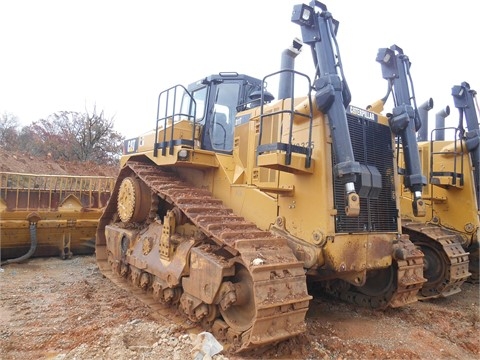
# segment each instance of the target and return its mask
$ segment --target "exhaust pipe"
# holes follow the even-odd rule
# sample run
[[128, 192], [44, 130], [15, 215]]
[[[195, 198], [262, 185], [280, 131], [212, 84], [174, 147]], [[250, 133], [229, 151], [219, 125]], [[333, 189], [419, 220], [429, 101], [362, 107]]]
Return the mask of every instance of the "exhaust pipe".
[[417, 141], [427, 141], [428, 139], [428, 111], [432, 109], [434, 104], [432, 98], [430, 98], [430, 99], [426, 101], [418, 107], [418, 111], [420, 118], [421, 122], [421, 126], [419, 130], [418, 131], [417, 137]]
[[436, 122], [435, 126], [436, 130], [435, 134], [435, 140], [439, 140], [441, 141], [445, 140], [445, 119], [450, 113], [450, 108], [451, 107], [447, 106], [445, 108], [438, 112], [437, 111], [436, 118]]
[[280, 100], [289, 98], [293, 98], [294, 76], [292, 72], [282, 70], [295, 70], [295, 59], [301, 51], [303, 43], [300, 39], [294, 38], [291, 46], [282, 52], [281, 63], [281, 70], [284, 71], [280, 73], [279, 87], [278, 98]]

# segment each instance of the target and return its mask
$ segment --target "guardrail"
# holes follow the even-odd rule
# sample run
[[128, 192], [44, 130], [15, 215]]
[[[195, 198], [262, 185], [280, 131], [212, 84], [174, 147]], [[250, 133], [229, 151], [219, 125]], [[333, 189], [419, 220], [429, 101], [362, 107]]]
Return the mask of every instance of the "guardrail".
[[44, 175], [28, 174], [5, 172], [0, 172], [0, 199], [3, 201], [7, 211], [26, 210], [56, 211], [69, 197], [74, 196], [84, 209], [99, 209], [105, 207], [109, 199], [115, 183], [115, 179], [111, 177], [99, 176]]

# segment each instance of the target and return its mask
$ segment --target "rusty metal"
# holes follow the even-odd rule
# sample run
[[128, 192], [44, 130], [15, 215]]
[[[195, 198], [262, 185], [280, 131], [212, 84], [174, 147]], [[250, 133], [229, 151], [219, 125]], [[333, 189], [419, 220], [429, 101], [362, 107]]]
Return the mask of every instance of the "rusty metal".
[[471, 274], [471, 275], [467, 280], [467, 282], [475, 284], [477, 284], [480, 282], [479, 278], [480, 270], [479, 257], [480, 259], [480, 251], [478, 242], [474, 244], [468, 249], [470, 254], [469, 257], [469, 270]]
[[385, 309], [388, 307], [400, 307], [410, 303], [414, 303], [417, 299], [417, 295], [426, 281], [423, 277], [423, 255], [421, 251], [416, 248], [407, 236], [403, 235], [396, 244], [394, 252], [393, 265], [384, 269], [373, 270], [368, 273], [366, 283], [361, 286], [354, 286], [342, 280], [336, 280], [329, 284], [325, 290], [331, 295], [351, 303], [375, 309]]
[[420, 248], [425, 256], [425, 264], [424, 275], [427, 279], [426, 283], [422, 288], [418, 295], [420, 299], [426, 299], [450, 296], [461, 291], [461, 286], [467, 279], [471, 275], [469, 271], [469, 252], [465, 251], [461, 244], [461, 236], [453, 231], [449, 231], [439, 226], [409, 221], [403, 221], [402, 225], [404, 233], [408, 234], [416, 246]]
[[[123, 179], [137, 178], [146, 184], [154, 198], [159, 198], [170, 209], [176, 208], [176, 217], [171, 210], [166, 214], [167, 227], [156, 218], [156, 213], [150, 208], [151, 204], [159, 204], [157, 200], [143, 199], [141, 206], [149, 209], [149, 215], [143, 224], [115, 222], [117, 210], [117, 201], [110, 201], [101, 219], [97, 233], [96, 254], [99, 267], [104, 274], [118, 283], [119, 277], [130, 277], [130, 282], [148, 289], [144, 294], [150, 293], [157, 301], [178, 304], [189, 319], [212, 331], [219, 340], [227, 341], [237, 352], [274, 343], [302, 333], [306, 330], [305, 317], [311, 297], [307, 292], [305, 275], [302, 262], [297, 260], [284, 238], [259, 229], [253, 224], [236, 215], [206, 191], [193, 187], [153, 165], [130, 161], [121, 171], [112, 198], [117, 199]], [[173, 232], [180, 218], [195, 226], [184, 226], [185, 233]], [[152, 249], [147, 256], [144, 255], [145, 239], [152, 242]], [[165, 259], [167, 243], [169, 259]], [[151, 305], [151, 301], [142, 296], [143, 300]]]
[[115, 179], [111, 177], [96, 176], [40, 175], [6, 172], [0, 172], [0, 226], [1, 254], [2, 260], [14, 258], [26, 254], [30, 247], [31, 239], [29, 228], [32, 223], [36, 223], [36, 234], [37, 242], [35, 252], [30, 256], [59, 256], [63, 258], [68, 258], [75, 254], [92, 254], [94, 250], [93, 242], [98, 221], [113, 189]]
[[124, 179], [120, 185], [118, 197], [118, 211], [120, 219], [125, 223], [132, 222], [141, 222], [145, 220], [148, 215], [150, 207], [141, 205], [147, 203], [151, 197], [149, 189], [140, 181], [132, 176]]

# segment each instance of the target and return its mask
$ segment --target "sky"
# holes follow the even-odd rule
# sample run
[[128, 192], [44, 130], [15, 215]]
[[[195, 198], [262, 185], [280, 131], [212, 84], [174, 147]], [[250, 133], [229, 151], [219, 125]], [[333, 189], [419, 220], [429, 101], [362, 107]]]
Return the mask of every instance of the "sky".
[[[301, 37], [300, 27], [290, 22], [293, 7], [300, 0], [157, 0], [130, 1], [120, 0], [0, 0], [0, 114], [7, 113], [17, 116], [22, 127], [58, 111], [91, 111], [94, 107], [115, 121], [114, 129], [128, 138], [139, 135], [154, 128], [158, 95], [162, 90], [178, 84], [187, 85], [209, 75], [225, 71], [234, 71], [261, 78], [280, 69], [282, 51], [290, 45], [294, 37]], [[345, 76], [352, 94], [351, 104], [363, 108], [386, 95], [387, 81], [382, 78], [381, 67], [375, 60], [378, 49], [398, 45], [409, 58], [417, 105], [433, 98], [434, 108], [429, 112], [430, 126], [434, 125], [436, 113], [450, 105], [451, 114], [446, 123], [456, 124], [459, 118], [451, 96], [451, 87], [467, 80], [472, 89], [480, 91], [479, 62], [477, 56], [480, 32], [476, 2], [472, 0], [329, 0], [325, 0], [328, 9], [340, 23], [337, 35]], [[314, 77], [314, 68], [309, 47], [305, 45], [296, 62], [297, 70]]]

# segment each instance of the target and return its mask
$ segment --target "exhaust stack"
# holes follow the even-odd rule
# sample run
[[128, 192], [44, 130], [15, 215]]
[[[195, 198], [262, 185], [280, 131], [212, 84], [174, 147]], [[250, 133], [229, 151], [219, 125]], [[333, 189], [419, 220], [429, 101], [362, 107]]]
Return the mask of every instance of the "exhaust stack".
[[436, 122], [435, 126], [436, 130], [435, 134], [435, 140], [441, 140], [441, 141], [445, 140], [445, 119], [450, 113], [450, 108], [451, 107], [447, 106], [446, 107], [438, 112], [437, 111], [436, 118]]
[[[303, 43], [300, 39], [294, 38], [291, 46], [282, 52], [281, 63], [281, 70], [295, 70], [295, 58], [300, 54]], [[294, 73], [287, 71], [285, 71], [280, 74], [279, 87], [278, 99], [280, 100], [294, 97], [293, 96], [294, 78]]]
[[432, 109], [434, 104], [433, 100], [431, 97], [430, 99], [426, 101], [418, 107], [418, 111], [420, 118], [421, 122], [421, 126], [419, 130], [418, 129], [417, 141], [427, 141], [428, 139], [428, 130], [429, 126], [428, 121], [428, 111]]

